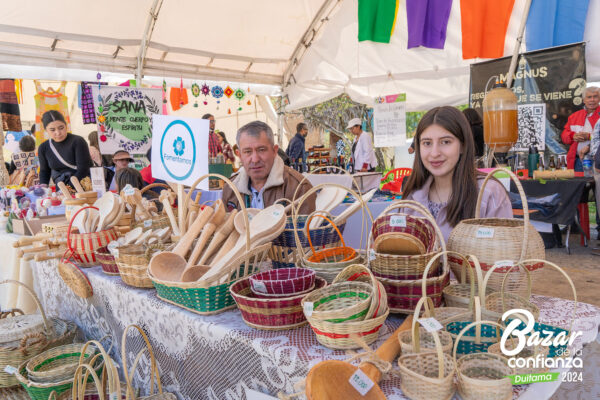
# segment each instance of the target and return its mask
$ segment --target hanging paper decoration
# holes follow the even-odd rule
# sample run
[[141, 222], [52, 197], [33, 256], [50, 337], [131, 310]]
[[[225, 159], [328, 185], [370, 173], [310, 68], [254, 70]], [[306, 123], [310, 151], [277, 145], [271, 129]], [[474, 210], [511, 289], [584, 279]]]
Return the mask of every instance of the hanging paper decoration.
[[[210, 90], [209, 86], [205, 83], [204, 83], [201, 89], [201, 92], [205, 97], [210, 94]], [[203, 103], [206, 105], [208, 104], [206, 100], [206, 98]]]
[[230, 98], [234, 93], [233, 89], [229, 86], [227, 86], [224, 91], [224, 95], [228, 98]]
[[230, 107], [228, 110], [228, 114], [231, 114], [231, 110]]
[[239, 101], [243, 100], [246, 94], [245, 93], [242, 88], [238, 88], [234, 93], [234, 97]]
[[198, 102], [197, 98], [199, 97], [200, 93], [200, 88], [198, 84], [197, 83], [193, 83], [191, 87], [191, 91], [193, 96], [196, 98], [194, 105], [194, 107], [198, 108]]
[[167, 102], [166, 94], [167, 92], [167, 84], [165, 79], [163, 79], [162, 89], [163, 93], [163, 103], [166, 104]]
[[211, 93], [213, 97], [217, 99], [217, 107], [217, 111], [219, 108], [218, 104], [220, 104], [220, 100], [218, 100], [219, 99], [223, 96], [223, 90], [221, 86], [216, 85], [211, 88]]

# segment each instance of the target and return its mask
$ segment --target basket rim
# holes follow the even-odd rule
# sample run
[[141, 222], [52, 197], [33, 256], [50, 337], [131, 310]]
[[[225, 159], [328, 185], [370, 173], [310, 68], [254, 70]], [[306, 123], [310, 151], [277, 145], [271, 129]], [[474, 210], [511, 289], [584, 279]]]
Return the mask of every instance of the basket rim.
[[[310, 293], [294, 294], [290, 296], [286, 297], [278, 297], [262, 298], [246, 296], [239, 293], [240, 288], [238, 286], [242, 285], [248, 280], [248, 287], [251, 287], [249, 281], [249, 277], [247, 277], [237, 281], [228, 288], [234, 298], [238, 297], [252, 301], [257, 301], [265, 303], [268, 303], [276, 301], [293, 300], [299, 298], [303, 298]], [[328, 286], [327, 281], [319, 276], [315, 276], [315, 286], [313, 290], [317, 290]], [[317, 287], [318, 285], [318, 281], [322, 283], [322, 286]]]

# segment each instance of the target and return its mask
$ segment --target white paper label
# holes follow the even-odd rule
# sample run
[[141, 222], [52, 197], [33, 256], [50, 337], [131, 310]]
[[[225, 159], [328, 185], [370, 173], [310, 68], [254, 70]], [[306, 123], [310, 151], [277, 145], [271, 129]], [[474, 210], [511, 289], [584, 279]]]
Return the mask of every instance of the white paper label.
[[393, 227], [406, 227], [406, 216], [391, 216], [390, 221], [390, 226]]
[[120, 400], [119, 395], [119, 393], [111, 393], [110, 396], [110, 400]]
[[144, 227], [147, 228], [151, 227], [152, 226], [152, 222], [154, 222], [150, 219], [151, 220], [145, 220], [144, 223]]
[[361, 396], [365, 396], [374, 385], [374, 383], [361, 369], [357, 369], [357, 371], [350, 377], [349, 382], [361, 395]]
[[127, 196], [133, 195], [135, 192], [134, 188], [129, 184], [127, 184], [123, 189], [124, 194]]
[[251, 389], [246, 389], [246, 399], [249, 400], [277, 400], [277, 398], [265, 394]]
[[503, 267], [512, 267], [514, 266], [514, 262], [511, 260], [499, 260], [494, 263], [494, 266]]
[[267, 291], [265, 283], [261, 281], [252, 281], [253, 288], [255, 292], [263, 293], [267, 293]]
[[273, 211], [273, 216], [278, 217], [282, 216], [281, 215], [281, 212], [279, 211]]
[[369, 260], [372, 261], [376, 259], [376, 254], [374, 249], [370, 249], [369, 252]]
[[9, 373], [7, 374], [13, 375], [17, 372], [17, 368], [14, 367], [9, 365], [6, 365], [5, 369], [4, 367], [4, 372]]
[[432, 318], [422, 318], [418, 319], [418, 322], [429, 332], [433, 332], [441, 330], [443, 327], [435, 318], [431, 317]]
[[304, 311], [304, 314], [308, 317], [310, 317], [312, 315], [314, 308], [314, 303], [312, 302], [305, 302], [303, 307]]
[[494, 236], [494, 228], [478, 228], [477, 232], [476, 233], [476, 238], [493, 238]]

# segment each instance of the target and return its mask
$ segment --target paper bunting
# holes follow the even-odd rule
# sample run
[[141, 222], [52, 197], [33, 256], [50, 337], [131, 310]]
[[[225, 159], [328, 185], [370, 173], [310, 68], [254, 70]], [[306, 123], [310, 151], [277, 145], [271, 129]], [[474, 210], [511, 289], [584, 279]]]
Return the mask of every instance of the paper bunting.
[[228, 98], [230, 98], [234, 93], [233, 89], [229, 86], [227, 86], [224, 91], [224, 95]]

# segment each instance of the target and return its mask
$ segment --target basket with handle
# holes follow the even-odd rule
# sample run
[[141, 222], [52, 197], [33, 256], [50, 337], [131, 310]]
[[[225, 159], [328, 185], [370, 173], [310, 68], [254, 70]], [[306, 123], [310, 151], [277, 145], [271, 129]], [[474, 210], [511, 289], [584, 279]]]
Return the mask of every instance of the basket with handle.
[[383, 314], [388, 310], [387, 295], [383, 286], [371, 272], [368, 268], [361, 264], [354, 264], [345, 268], [333, 279], [333, 283], [348, 281], [353, 282], [364, 282], [371, 285], [373, 288], [372, 300], [365, 319], [373, 318]]
[[[539, 345], [537, 346], [525, 344], [522, 350], [513, 356], [512, 357], [525, 359], [524, 367], [514, 367], [514, 373], [518, 375], [523, 374], [531, 374], [548, 372], [549, 368], [544, 366], [540, 368], [535, 367], [536, 360], [539, 356], [546, 358], [549, 353], [549, 348]], [[487, 352], [491, 354], [495, 354], [503, 357], [507, 357], [502, 351], [500, 343], [495, 343], [488, 348]], [[514, 350], [520, 341], [514, 338], [510, 338], [505, 341], [507, 350]]]
[[[224, 267], [220, 276], [215, 276], [208, 281], [196, 282], [177, 282], [161, 280], [156, 277], [149, 270], [149, 276], [157, 292], [158, 297], [165, 301], [199, 314], [207, 315], [219, 313], [235, 307], [235, 302], [228, 288], [237, 281], [257, 272], [260, 264], [266, 261], [271, 244], [270, 242], [251, 248], [250, 243], [250, 231], [247, 211], [240, 193], [232, 182], [227, 178], [218, 174], [206, 174], [195, 181], [186, 195], [185, 203], [189, 202], [192, 192], [202, 180], [211, 177], [215, 177], [220, 179], [230, 186], [240, 205], [244, 217], [246, 241], [245, 246], [245, 254], [237, 258]], [[184, 221], [186, 218], [187, 209], [184, 213]]]
[[[566, 272], [560, 267], [553, 262], [537, 259], [523, 260], [520, 264], [526, 267], [532, 263], [537, 263], [541, 262], [557, 270], [564, 276], [572, 289], [574, 302], [571, 321], [568, 328], [537, 322], [533, 323], [532, 334], [536, 333], [544, 338], [550, 331], [555, 339], [559, 336], [564, 336], [564, 341], [570, 343], [562, 344], [553, 342], [549, 349], [548, 357], [565, 357], [569, 355], [568, 347], [573, 338], [571, 337], [573, 333], [572, 328], [576, 317], [577, 305], [577, 293], [573, 282]], [[515, 313], [513, 318], [508, 317], [504, 323], [515, 324], [517, 330], [524, 330], [529, 321], [525, 320], [524, 316], [519, 313]]]
[[[529, 213], [526, 196], [519, 179], [511, 172], [500, 167], [491, 171], [484, 180], [479, 192], [475, 214], [475, 218], [461, 221], [451, 232], [448, 239], [448, 249], [463, 254], [475, 255], [480, 262], [482, 271], [486, 272], [499, 261], [508, 260], [514, 263], [529, 259], [545, 259], [545, 250], [542, 238], [529, 221]], [[523, 204], [524, 219], [481, 218], [481, 204], [485, 187], [494, 174], [499, 171], [508, 174], [517, 188]], [[513, 268], [509, 266], [508, 267], [496, 269], [494, 274], [490, 277], [488, 285], [493, 291], [500, 291], [504, 274]], [[508, 280], [506, 291], [525, 297], [526, 293], [524, 285], [520, 284], [522, 277], [518, 269], [515, 278], [519, 281], [514, 285]], [[461, 260], [450, 258], [450, 266], [456, 276], [460, 274]], [[536, 261], [536, 263], [524, 265], [531, 272], [540, 271], [544, 264]], [[535, 279], [535, 274], [531, 277]]]
[[45, 350], [56, 336], [53, 324], [46, 316], [44, 309], [39, 299], [33, 290], [21, 282], [13, 280], [2, 280], [0, 286], [11, 283], [21, 286], [33, 299], [41, 315], [34, 314], [20, 315], [16, 312], [12, 313], [3, 313], [0, 319], [0, 335], [3, 339], [0, 343], [0, 388], [15, 386], [19, 384], [16, 376], [8, 373], [5, 369], [8, 365], [17, 369], [23, 362]]
[[[483, 279], [479, 261], [476, 256], [470, 255], [466, 256], [449, 250], [448, 254], [449, 258], [461, 259], [461, 273], [459, 277], [459, 283], [451, 284], [444, 289], [443, 294], [447, 306], [452, 307], [456, 307], [471, 308], [476, 289], [479, 291], [480, 299], [485, 299], [485, 296], [492, 293], [491, 289], [486, 287], [483, 283]], [[474, 265], [474, 268], [466, 268], [469, 264]], [[466, 275], [470, 275], [469, 279], [466, 278]], [[475, 277], [473, 277], [474, 271], [475, 269]]]
[[[121, 350], [121, 357], [123, 364], [123, 372], [127, 389], [127, 394], [130, 400], [175, 400], [177, 399], [175, 395], [171, 393], [163, 392], [162, 385], [158, 368], [152, 347], [146, 334], [139, 326], [131, 324], [127, 326], [123, 332]], [[145, 351], [147, 351], [150, 357], [150, 396], [137, 397], [134, 389], [132, 385], [132, 373], [135, 372], [137, 365]], [[146, 347], [139, 352], [135, 358], [131, 371], [128, 370], [127, 365], [127, 349], [126, 351], [127, 334], [130, 328], [135, 328], [141, 335], [145, 343]], [[154, 394], [154, 381], [156, 378], [157, 392], [158, 393]]]
[[458, 392], [463, 400], [509, 400], [513, 398], [512, 385], [511, 380], [507, 377], [515, 372], [509, 367], [507, 359], [501, 355], [483, 352], [480, 352], [464, 355], [457, 360], [456, 358], [462, 337], [469, 332], [482, 326], [501, 328], [498, 323], [491, 321], [476, 321], [468, 324], [459, 332], [456, 338], [453, 351], [453, 357], [456, 367], [456, 371], [458, 380]]
[[96, 257], [95, 251], [108, 245], [111, 241], [116, 240], [118, 236], [116, 230], [112, 227], [98, 232], [82, 233], [72, 233], [72, 225], [75, 218], [79, 213], [88, 208], [98, 210], [97, 207], [88, 206], [80, 208], [71, 218], [67, 232], [67, 243], [68, 249], [77, 265], [81, 267], [89, 267], [98, 265], [98, 261]]
[[[131, 225], [133, 230], [137, 227], [141, 227], [144, 229], [151, 229], [155, 230], [167, 227], [171, 227], [171, 224], [167, 214], [163, 211], [158, 215], [153, 215], [151, 219], [147, 219], [143, 221], [137, 221]], [[166, 184], [162, 183], [154, 183], [144, 187], [140, 190], [140, 194], [144, 194], [149, 190], [159, 187], [168, 190], [171, 188]], [[132, 210], [132, 215], [135, 215], [135, 210], [136, 209]], [[178, 211], [174, 208], [173, 211], [175, 213]], [[158, 202], [158, 196], [156, 200]]]
[[[407, 208], [422, 214], [423, 218], [419, 217], [419, 229], [423, 231], [420, 241], [426, 242], [428, 251], [423, 254], [404, 255], [380, 253], [373, 248], [377, 228], [370, 231], [368, 242], [369, 251], [368, 266], [377, 277], [392, 280], [415, 280], [421, 278], [428, 262], [436, 254], [445, 248], [445, 242], [439, 232], [439, 228], [428, 210], [419, 203], [411, 200], [398, 200], [391, 203], [376, 219], [380, 221], [385, 220], [385, 224], [380, 224], [380, 231], [387, 226], [391, 229], [403, 229], [415, 222], [417, 217], [401, 213], [390, 214], [394, 209]], [[435, 276], [438, 268], [431, 268], [428, 277]], [[397, 217], [393, 222], [391, 217]], [[433, 237], [429, 236], [433, 231]], [[399, 225], [393, 227], [390, 225]]]
[[423, 349], [427, 351], [437, 351], [438, 341], [442, 352], [451, 355], [453, 345], [452, 336], [447, 331], [440, 331], [437, 335], [437, 340], [431, 332], [427, 332], [424, 328], [419, 327], [418, 321], [421, 309], [425, 307], [433, 308], [433, 303], [429, 297], [422, 297], [417, 304], [412, 322], [412, 329], [403, 331], [398, 334], [398, 338], [401, 348], [401, 354], [410, 354], [419, 353]]
[[401, 378], [401, 387], [403, 394], [414, 400], [444, 400], [453, 398], [455, 390], [454, 379], [455, 363], [451, 355], [443, 351], [440, 335], [444, 333], [434, 331], [430, 333], [435, 351], [431, 351], [421, 352], [418, 336], [419, 329], [415, 329], [417, 318], [413, 318], [413, 338], [417, 337], [417, 341], [413, 341], [414, 354], [406, 354], [402, 350], [402, 354], [398, 361], [399, 370]]
[[131, 245], [119, 247], [116, 260], [119, 270], [119, 274], [123, 282], [128, 285], [139, 288], [152, 288], [153, 284], [148, 274], [148, 264], [153, 254], [166, 249], [162, 243], [148, 245]]
[[312, 318], [332, 322], [339, 323], [349, 321], [360, 321], [366, 318], [371, 304], [373, 292], [373, 286], [367, 283], [361, 282], [344, 281], [335, 283], [322, 289], [316, 290], [306, 295], [302, 301], [302, 305], [305, 309], [310, 305]]

